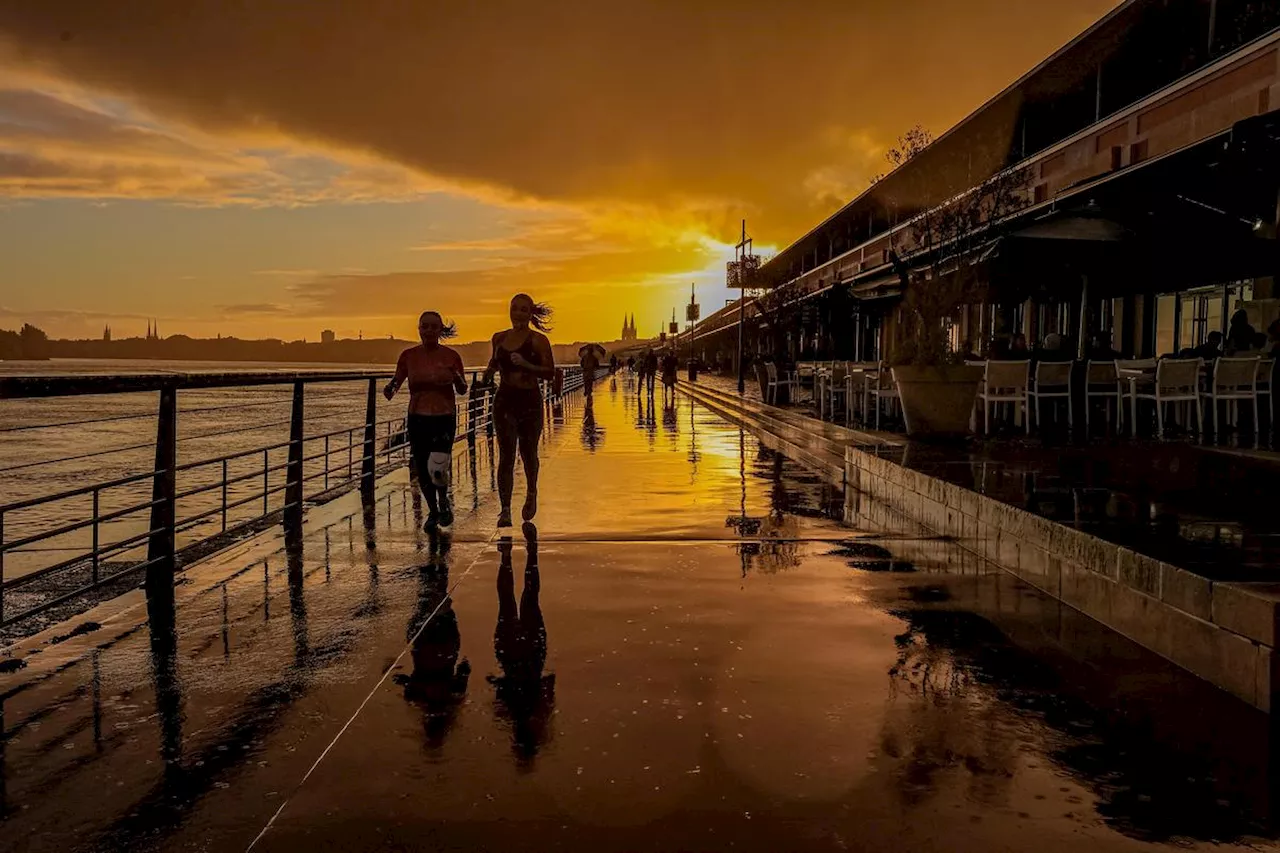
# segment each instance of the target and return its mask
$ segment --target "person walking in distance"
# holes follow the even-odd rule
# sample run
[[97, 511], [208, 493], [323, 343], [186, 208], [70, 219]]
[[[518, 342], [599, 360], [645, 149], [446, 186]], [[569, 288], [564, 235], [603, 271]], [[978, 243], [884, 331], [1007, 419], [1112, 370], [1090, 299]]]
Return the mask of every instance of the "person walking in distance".
[[592, 398], [595, 375], [600, 363], [598, 354], [594, 345], [588, 344], [580, 350], [580, 365], [582, 370], [584, 395], [588, 401]]
[[659, 366], [658, 357], [651, 348], [647, 349], [643, 357], [644, 371], [644, 377], [647, 383], [647, 392], [651, 397], [654, 393], [655, 379]]
[[673, 350], [669, 350], [664, 353], [661, 361], [662, 369], [662, 382], [664, 390], [664, 401], [669, 397], [673, 405], [675, 396], [674, 391], [678, 376], [678, 359]]
[[496, 372], [502, 377], [494, 401], [494, 421], [499, 445], [498, 486], [500, 500], [499, 527], [511, 527], [511, 500], [514, 483], [514, 468], [517, 451], [523, 462], [526, 479], [526, 498], [522, 512], [524, 521], [531, 521], [536, 514], [539, 465], [537, 446], [543, 427], [543, 403], [538, 380], [552, 380], [556, 374], [551, 344], [544, 333], [549, 330], [550, 308], [522, 293], [513, 297], [510, 303], [511, 329], [496, 333], [492, 339], [492, 356], [484, 376], [485, 385], [490, 383]]
[[452, 526], [453, 518], [449, 497], [453, 445], [456, 433], [456, 395], [467, 391], [463, 362], [458, 353], [439, 342], [456, 336], [456, 326], [452, 323], [446, 324], [439, 312], [425, 311], [420, 316], [418, 326], [421, 344], [403, 351], [399, 357], [395, 377], [384, 387], [384, 396], [390, 401], [405, 381], [409, 381], [410, 397], [406, 426], [420, 489], [428, 502], [429, 514], [425, 526], [429, 529]]

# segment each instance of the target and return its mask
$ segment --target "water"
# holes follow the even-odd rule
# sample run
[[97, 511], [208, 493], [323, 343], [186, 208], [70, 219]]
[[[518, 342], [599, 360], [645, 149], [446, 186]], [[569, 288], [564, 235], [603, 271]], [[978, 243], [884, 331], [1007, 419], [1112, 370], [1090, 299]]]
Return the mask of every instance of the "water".
[[[152, 471], [159, 392], [0, 400], [0, 504], [9, 504]], [[178, 464], [183, 465], [282, 444], [288, 440], [293, 386], [289, 384], [178, 391]], [[305, 396], [307, 437], [342, 430], [330, 439], [330, 483], [347, 476], [349, 462], [359, 469], [367, 385], [363, 380], [308, 384]], [[0, 363], [0, 375], [55, 375], [392, 370], [391, 366], [127, 360], [57, 360]], [[91, 517], [93, 497], [89, 494], [4, 513], [4, 538], [8, 542]], [[5, 555], [5, 578], [13, 578], [70, 557], [92, 546], [92, 530], [84, 529], [46, 540]], [[227, 502], [233, 504], [263, 491], [262, 467], [284, 466], [288, 448], [280, 446], [227, 461], [228, 479], [244, 478], [227, 487]], [[150, 501], [150, 479], [102, 490], [98, 512], [106, 515]], [[103, 545], [146, 532], [149, 517], [146, 509], [103, 523], [99, 535]], [[177, 518], [190, 518], [222, 506], [221, 487], [178, 498]], [[221, 482], [224, 467], [219, 463], [178, 472], [178, 494]], [[228, 510], [228, 527], [283, 506], [283, 490]], [[179, 534], [179, 547], [221, 531], [223, 520], [220, 511], [185, 527]], [[304, 462], [307, 493], [319, 491], [325, 481], [323, 457]], [[401, 416], [408, 399], [404, 393], [391, 402], [377, 395], [379, 422]], [[267, 484], [272, 490], [284, 485], [284, 470], [268, 472]], [[308, 442], [304, 455], [323, 454], [324, 441]], [[112, 559], [130, 559], [140, 554], [140, 548]], [[348, 454], [348, 429], [357, 447]]]

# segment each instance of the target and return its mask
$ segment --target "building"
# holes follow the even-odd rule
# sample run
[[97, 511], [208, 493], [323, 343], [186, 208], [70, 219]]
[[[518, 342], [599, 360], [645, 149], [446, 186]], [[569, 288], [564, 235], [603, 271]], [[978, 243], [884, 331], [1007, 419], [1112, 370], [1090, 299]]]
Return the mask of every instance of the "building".
[[638, 340], [638, 335], [635, 324], [634, 313], [628, 318], [624, 315], [624, 323], [622, 329], [620, 340], [624, 342], [634, 341]]
[[336, 338], [335, 334], [332, 330], [326, 329], [321, 332], [321, 343], [326, 345], [335, 343]]
[[[1081, 351], [1094, 333], [1109, 331], [1125, 355], [1158, 355], [1196, 346], [1212, 331], [1225, 330], [1230, 314], [1243, 307], [1257, 329], [1280, 315], [1272, 279], [1280, 272], [1276, 238], [1280, 203], [1280, 4], [1263, 0], [1128, 0], [769, 261], [763, 268], [772, 291], [747, 305], [747, 350], [799, 357], [892, 359], [903, 343], [903, 290], [908, 287], [939, 288], [960, 269], [977, 275], [981, 286], [948, 320], [954, 348], [984, 352], [1019, 332], [1034, 342], [1053, 332], [1068, 336]], [[693, 334], [699, 352], [734, 351], [739, 310], [735, 303], [705, 319]], [[959, 240], [931, 240], [930, 227], [968, 205], [981, 214]]]
[[112, 339], [111, 329], [109, 325], [106, 325], [103, 332], [102, 339], [105, 342], [110, 342]]

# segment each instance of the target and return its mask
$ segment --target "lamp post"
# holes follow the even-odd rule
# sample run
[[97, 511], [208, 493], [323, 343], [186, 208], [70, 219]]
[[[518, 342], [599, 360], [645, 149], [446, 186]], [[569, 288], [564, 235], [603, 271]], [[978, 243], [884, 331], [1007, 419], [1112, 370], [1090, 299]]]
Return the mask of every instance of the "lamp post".
[[754, 274], [758, 269], [759, 259], [751, 254], [752, 240], [746, 233], [745, 218], [742, 222], [741, 240], [735, 245], [735, 260], [728, 265], [728, 286], [732, 288], [737, 287], [740, 291], [739, 304], [737, 364], [738, 394], [745, 394], [744, 343], [745, 309], [745, 298], [747, 286], [754, 283]]
[[691, 297], [690, 302], [686, 308], [686, 318], [687, 330], [689, 341], [689, 356], [691, 360], [694, 356], [694, 339], [692, 333], [694, 326], [700, 319], [700, 307], [696, 300], [695, 283], [691, 283]]

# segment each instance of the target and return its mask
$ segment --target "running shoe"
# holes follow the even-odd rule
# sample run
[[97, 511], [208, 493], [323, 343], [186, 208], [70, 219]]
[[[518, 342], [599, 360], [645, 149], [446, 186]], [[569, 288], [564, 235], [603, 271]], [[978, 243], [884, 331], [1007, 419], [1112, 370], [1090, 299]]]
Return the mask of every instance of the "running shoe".
[[512, 527], [512, 517], [510, 507], [502, 507], [497, 520], [497, 528]]
[[537, 510], [537, 495], [536, 491], [529, 491], [526, 496], [526, 500], [522, 510], [522, 519], [525, 521], [530, 521], [536, 516]]
[[436, 530], [440, 524], [440, 515], [435, 512], [430, 512], [427, 517], [423, 529], [428, 532]]
[[446, 508], [441, 511], [439, 521], [439, 526], [443, 528], [448, 528], [452, 526], [454, 518], [451, 508]]

